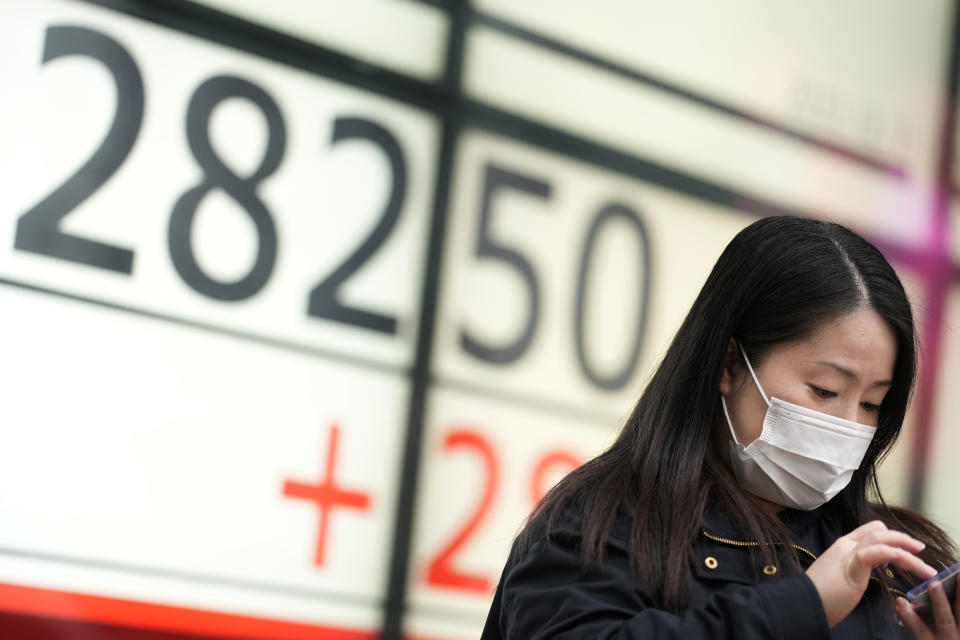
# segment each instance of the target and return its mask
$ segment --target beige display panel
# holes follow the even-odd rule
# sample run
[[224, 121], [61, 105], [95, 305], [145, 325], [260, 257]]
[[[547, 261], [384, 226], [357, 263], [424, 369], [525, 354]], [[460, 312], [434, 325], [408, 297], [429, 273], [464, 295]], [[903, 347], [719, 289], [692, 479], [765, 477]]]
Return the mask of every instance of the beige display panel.
[[[774, 4], [760, 0], [714, 3], [692, 0], [652, 3], [627, 3], [611, 0], [587, 3], [542, 1], [476, 0], [478, 10], [604, 60], [704, 98], [904, 167], [908, 173], [930, 175], [939, 141], [933, 124], [940, 112], [953, 4], [945, 0], [917, 3], [909, 0], [832, 2], [828, 0]], [[597, 112], [583, 112], [582, 121], [594, 119]]]
[[337, 50], [369, 63], [425, 80], [438, 80], [443, 71], [449, 24], [448, 14], [439, 7], [413, 0], [352, 0], [345, 2], [338, 0], [273, 0], [266, 2], [255, 0], [194, 0], [199, 3], [285, 33], [302, 40]]
[[438, 117], [402, 103], [87, 3], [42, 1], [4, 3], [0, 9], [0, 76], [11, 97], [0, 120], [0, 172], [8, 176], [0, 206], [0, 306], [7, 310], [2, 334], [4, 403], [0, 411], [0, 610], [162, 631], [279, 638], [376, 636], [382, 627], [412, 386], [407, 370], [413, 365], [439, 141]]
[[[928, 170], [889, 172], [831, 151], [677, 95], [487, 27], [478, 25], [468, 32], [464, 76], [465, 92], [479, 100], [606, 145], [751, 196], [769, 200], [804, 214], [828, 218], [859, 228], [862, 232], [900, 243], [921, 245], [927, 241], [932, 225], [930, 210], [931, 178]], [[907, 215], [912, 224], [902, 224]]]
[[83, 606], [80, 596], [107, 599], [117, 611], [132, 600], [170, 608], [170, 624], [191, 625], [177, 618], [182, 611], [205, 611], [314, 626], [373, 631], [379, 629], [395, 512], [394, 497], [410, 386], [400, 377], [322, 361], [316, 358], [87, 305], [78, 305], [35, 292], [2, 288], [0, 302], [10, 310], [1, 339], [6, 363], [0, 374], [8, 399], [0, 408], [0, 510], [7, 524], [0, 533], [0, 584], [63, 593], [81, 615], [95, 616], [97, 609]]
[[474, 131], [463, 134], [456, 161], [451, 219], [449, 223], [438, 310], [435, 371], [441, 382], [554, 403], [618, 419], [628, 413], [724, 246], [751, 217], [609, 171], [504, 138]]
[[960, 501], [957, 496], [957, 464], [955, 459], [960, 449], [960, 426], [955, 417], [960, 410], [960, 398], [956, 392], [960, 381], [960, 287], [953, 286], [948, 294], [944, 321], [938, 370], [938, 381], [935, 408], [934, 429], [932, 433], [926, 487], [925, 510], [939, 522], [945, 525], [956, 540], [960, 538]]
[[439, 389], [432, 396], [425, 435], [423, 481], [418, 499], [414, 549], [409, 586], [410, 607], [404, 633], [415, 637], [478, 638], [512, 541], [536, 502], [564, 473], [595, 456], [612, 443], [620, 427], [617, 422], [547, 411], [517, 402], [505, 402], [455, 390]]
[[[401, 103], [103, 9], [75, 2], [14, 2], [5, 21], [0, 53], [6, 61], [3, 80], [17, 98], [0, 121], [0, 139], [17, 152], [0, 155], [0, 172], [20, 178], [7, 182], [0, 208], [0, 273], [22, 282], [319, 351], [330, 351], [405, 367], [412, 363], [418, 318], [428, 218], [433, 199], [438, 119]], [[35, 246], [55, 246], [51, 257]]]
[[[957, 203], [946, 226], [936, 219], [934, 179], [950, 4], [948, 0], [782, 4], [745, 0], [725, 4], [476, 0], [466, 7], [461, 87], [446, 87], [447, 43], [460, 15], [440, 0], [200, 0], [151, 5], [59, 0], [0, 1], [0, 177], [0, 307], [4, 308], [0, 389], [0, 613], [220, 637], [374, 640], [389, 620], [401, 619], [407, 640], [477, 638], [511, 541], [538, 498], [567, 471], [611, 444], [727, 242], [743, 227], [775, 209], [844, 222], [889, 250], [913, 300], [921, 336], [935, 336], [936, 277], [949, 258], [960, 263]], [[960, 294], [949, 295], [938, 359], [925, 507], [960, 535], [951, 458], [960, 443], [952, 418], [959, 357]], [[880, 478], [890, 503], [908, 501], [919, 428], [915, 406]], [[405, 533], [410, 525], [409, 571], [402, 577]]]

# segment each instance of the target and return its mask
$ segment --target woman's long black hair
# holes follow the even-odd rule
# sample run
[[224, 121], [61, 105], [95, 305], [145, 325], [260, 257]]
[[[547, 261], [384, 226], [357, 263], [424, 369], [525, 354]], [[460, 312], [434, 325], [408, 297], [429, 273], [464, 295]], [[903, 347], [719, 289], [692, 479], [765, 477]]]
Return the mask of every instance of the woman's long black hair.
[[[923, 557], [932, 564], [949, 562], [955, 550], [943, 531], [913, 512], [888, 507], [880, 497], [875, 469], [899, 436], [917, 370], [912, 310], [901, 282], [883, 255], [871, 243], [839, 224], [782, 216], [761, 219], [740, 231], [723, 252], [614, 444], [605, 452], [569, 474], [544, 497], [517, 538], [521, 554], [535, 538], [546, 533], [564, 510], [575, 509], [582, 524], [582, 557], [585, 565], [603, 560], [607, 538], [618, 510], [624, 510], [631, 519], [630, 563], [663, 609], [676, 611], [682, 607], [694, 557], [692, 545], [708, 502], [719, 505], [756, 540], [763, 561], [773, 561], [774, 543], [789, 538], [783, 523], [763, 511], [738, 485], [716, 445], [718, 428], [724, 428], [719, 390], [727, 349], [732, 337], [741, 344], [754, 364], [760, 364], [771, 345], [804, 337], [825, 320], [867, 306], [885, 319], [897, 337], [898, 351], [891, 385], [881, 405], [877, 431], [860, 467], [847, 487], [830, 502], [847, 532], [876, 517], [929, 543]], [[869, 501], [871, 491], [880, 502]]]

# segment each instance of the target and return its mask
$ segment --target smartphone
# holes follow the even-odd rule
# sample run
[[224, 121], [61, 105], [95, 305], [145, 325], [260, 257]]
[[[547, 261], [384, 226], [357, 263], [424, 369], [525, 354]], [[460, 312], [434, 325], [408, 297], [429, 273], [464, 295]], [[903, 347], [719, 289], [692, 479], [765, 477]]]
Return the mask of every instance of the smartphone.
[[952, 608], [956, 597], [958, 575], [960, 575], [960, 562], [957, 562], [929, 579], [917, 585], [906, 593], [907, 599], [912, 603], [917, 614], [927, 623], [933, 623], [933, 611], [929, 591], [930, 584], [937, 580], [942, 583], [948, 601]]

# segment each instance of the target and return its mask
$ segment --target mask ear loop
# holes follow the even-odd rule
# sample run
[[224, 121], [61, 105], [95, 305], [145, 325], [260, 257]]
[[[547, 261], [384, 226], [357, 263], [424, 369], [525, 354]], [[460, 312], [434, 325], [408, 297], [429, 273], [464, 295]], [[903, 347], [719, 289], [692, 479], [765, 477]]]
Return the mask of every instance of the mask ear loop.
[[[765, 393], [762, 388], [756, 375], [742, 346], [738, 342], [738, 346], [750, 373], [757, 387], [769, 408], [770, 403]], [[730, 431], [733, 442], [734, 442], [742, 447], [737, 438], [733, 428], [732, 423], [725, 400], [725, 396], [721, 395], [721, 401], [722, 407], [728, 427]]]
[[721, 402], [724, 415], [730, 431], [731, 437], [734, 443], [740, 445], [739, 441], [738, 441], [732, 426], [732, 422], [730, 418], [725, 400], [725, 396], [721, 395]]
[[738, 345], [740, 348], [740, 350], [749, 371], [757, 387], [769, 408], [771, 404], [767, 396], [763, 390], [746, 354], [745, 350], [743, 349], [742, 345]]

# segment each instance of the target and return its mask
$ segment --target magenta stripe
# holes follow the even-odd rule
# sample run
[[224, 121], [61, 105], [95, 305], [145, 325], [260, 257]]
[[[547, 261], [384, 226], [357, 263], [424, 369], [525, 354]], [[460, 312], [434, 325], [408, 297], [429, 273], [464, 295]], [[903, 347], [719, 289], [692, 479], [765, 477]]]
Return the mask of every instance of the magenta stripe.
[[919, 329], [920, 347], [918, 377], [913, 403], [915, 418], [909, 476], [909, 502], [912, 507], [922, 507], [931, 446], [935, 427], [933, 419], [941, 353], [942, 331], [944, 325], [946, 301], [951, 287], [960, 277], [960, 266], [952, 264], [949, 245], [949, 191], [942, 188], [936, 195], [933, 210], [934, 215], [926, 244], [918, 248], [902, 247], [882, 241], [872, 241], [893, 264], [909, 269], [920, 276], [924, 288], [926, 307]]

